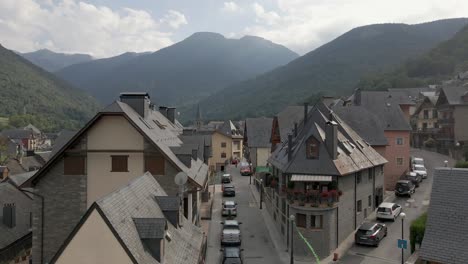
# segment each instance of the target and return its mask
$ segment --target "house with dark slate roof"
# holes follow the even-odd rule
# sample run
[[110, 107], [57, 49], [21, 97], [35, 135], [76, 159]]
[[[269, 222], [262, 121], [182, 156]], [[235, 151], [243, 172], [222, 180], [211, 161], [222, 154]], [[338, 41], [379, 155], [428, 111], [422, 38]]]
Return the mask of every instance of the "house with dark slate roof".
[[[264, 181], [267, 187], [265, 191], [265, 203], [275, 223], [283, 236], [284, 242], [288, 243], [290, 235], [288, 216], [295, 215], [298, 229], [308, 240], [320, 258], [327, 257], [349, 235], [357, 228], [378, 205], [377, 196], [378, 190], [383, 188], [384, 181], [383, 166], [387, 161], [363, 139], [344, 121], [324, 104], [320, 103], [309, 110], [297, 127], [289, 132], [285, 141], [279, 144], [268, 160], [273, 168], [272, 178], [268, 178]], [[294, 238], [295, 254], [303, 258], [314, 258], [311, 252], [296, 234]]]
[[27, 261], [31, 258], [32, 236], [32, 209], [33, 201], [31, 197], [17, 188], [16, 186], [9, 181], [0, 182], [0, 205], [2, 208], [0, 211], [0, 263], [17, 263], [20, 261]]
[[114, 102], [98, 113], [79, 131], [58, 150], [53, 155], [43, 167], [23, 184], [22, 187], [33, 187], [36, 193], [44, 197], [45, 214], [41, 216], [41, 199], [34, 199], [33, 244], [34, 263], [49, 262], [78, 222], [94, 202], [125, 185], [132, 180], [146, 172], [150, 172], [169, 196], [177, 195], [180, 188], [174, 181], [175, 175], [181, 172], [186, 173], [188, 179], [183, 196], [183, 214], [190, 224], [198, 225], [200, 220], [201, 192], [206, 189], [208, 168], [199, 155], [198, 144], [186, 147], [180, 137], [184, 128], [176, 119], [176, 108], [160, 107], [156, 108], [151, 102], [147, 93], [122, 93], [119, 101]]
[[437, 138], [442, 147], [450, 148], [456, 146], [458, 142], [462, 146], [468, 143], [468, 91], [468, 87], [462, 86], [456, 87], [443, 87], [440, 91], [436, 106], [439, 112], [439, 120], [440, 132]]
[[420, 98], [417, 102], [416, 109], [411, 117], [412, 133], [413, 146], [418, 147], [424, 146], [424, 142], [430, 139], [428, 138], [436, 139], [439, 132], [439, 124], [438, 111], [436, 105], [438, 98], [438, 93], [434, 92], [420, 92]]
[[422, 263], [431, 264], [439, 264], [437, 263], [452, 264], [467, 263], [468, 257], [468, 249], [467, 245], [468, 237], [468, 191], [468, 169], [463, 169], [442, 167], [434, 169], [434, 179], [432, 187], [431, 197], [423, 241], [419, 253], [419, 257]]
[[198, 264], [204, 261], [203, 249], [205, 244], [204, 234], [200, 228], [191, 224], [182, 214], [179, 207], [179, 198], [174, 196], [168, 196], [164, 190], [150, 173], [145, 174], [132, 180], [126, 185], [94, 202], [79, 221], [52, 259], [49, 263], [80, 264], [92, 264], [99, 263], [126, 264], [130, 263], [153, 264], [165, 263], [170, 264]]
[[259, 117], [261, 118], [247, 118], [245, 122], [244, 131], [244, 142], [246, 157], [251, 162], [253, 167], [255, 168], [258, 166], [267, 166], [267, 160], [270, 155], [271, 151], [271, 143], [270, 141], [273, 118]]
[[270, 140], [272, 148], [272, 153], [276, 148], [276, 146], [280, 143], [287, 141], [287, 134], [303, 119], [304, 115], [304, 111], [308, 113], [309, 109], [308, 104], [305, 104], [304, 107], [300, 106], [288, 106], [283, 110], [274, 116], [272, 126]]
[[384, 169], [386, 190], [394, 190], [396, 183], [400, 178], [405, 176], [410, 166], [410, 151], [411, 127], [409, 123], [409, 108], [412, 102], [411, 100], [407, 100], [405, 96], [395, 92], [375, 91], [360, 91], [359, 88], [351, 98], [347, 100], [337, 100], [330, 106], [336, 114], [352, 127], [360, 136], [388, 161]]

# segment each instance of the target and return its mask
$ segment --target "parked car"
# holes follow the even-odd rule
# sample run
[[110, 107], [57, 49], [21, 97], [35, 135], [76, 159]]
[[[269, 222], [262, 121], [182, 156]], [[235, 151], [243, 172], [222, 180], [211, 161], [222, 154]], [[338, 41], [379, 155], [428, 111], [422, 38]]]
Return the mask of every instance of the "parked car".
[[243, 264], [243, 256], [242, 251], [244, 250], [238, 247], [224, 247], [219, 250], [223, 252], [222, 255], [221, 264]]
[[396, 185], [395, 188], [395, 195], [398, 196], [406, 196], [411, 197], [411, 195], [415, 193], [415, 186], [412, 182], [411, 180], [399, 180]]
[[423, 179], [427, 178], [427, 172], [426, 168], [422, 165], [417, 164], [413, 166], [413, 172], [417, 173], [417, 174], [421, 175], [421, 176]]
[[234, 165], [238, 164], [238, 162], [239, 162], [237, 158], [233, 158], [235, 159], [232, 159], [231, 163]]
[[389, 203], [385, 202], [380, 204], [377, 210], [376, 217], [378, 219], [387, 219], [395, 221], [395, 220], [399, 215], [402, 211], [402, 207], [398, 204], [394, 203]]
[[419, 184], [422, 180], [422, 176], [414, 172], [409, 172], [408, 174], [407, 172], [406, 179], [412, 182], [415, 186], [415, 187], [419, 187]]
[[243, 176], [248, 176], [252, 175], [252, 173], [251, 169], [249, 165], [245, 166], [241, 166], [240, 170], [240, 174]]
[[232, 179], [232, 176], [229, 174], [223, 174], [222, 177], [221, 182], [224, 183], [231, 183]]
[[240, 224], [242, 224], [243, 223], [236, 221], [238, 220], [226, 220], [220, 224], [224, 225], [223, 226], [223, 228], [221, 236], [221, 245], [240, 245], [241, 243], [241, 237]]
[[229, 196], [234, 197], [235, 195], [235, 187], [231, 184], [224, 184], [223, 187], [223, 195], [224, 197]]
[[233, 201], [224, 201], [223, 203], [222, 216], [237, 216], [237, 203]]
[[356, 232], [355, 235], [355, 243], [358, 244], [364, 244], [369, 245], [378, 246], [380, 242], [383, 238], [387, 236], [387, 227], [385, 224], [370, 222], [364, 222], [359, 228]]

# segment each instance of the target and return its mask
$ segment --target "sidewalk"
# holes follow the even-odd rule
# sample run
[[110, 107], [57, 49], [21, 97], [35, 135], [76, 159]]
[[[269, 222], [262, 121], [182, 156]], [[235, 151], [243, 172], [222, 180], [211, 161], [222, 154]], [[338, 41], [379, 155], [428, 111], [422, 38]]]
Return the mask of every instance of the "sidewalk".
[[[262, 211], [262, 216], [264, 220], [266, 226], [269, 231], [270, 236], [282, 262], [285, 263], [289, 263], [290, 259], [290, 255], [287, 251], [286, 246], [281, 237], [281, 235], [274, 224], [272, 218], [264, 205]], [[321, 264], [335, 263], [339, 263], [339, 261], [333, 261], [333, 253], [337, 253], [339, 258], [345, 254], [354, 243], [354, 232], [352, 232], [333, 252], [331, 255], [325, 258], [320, 261]], [[255, 199], [256, 203], [259, 204], [260, 196], [253, 184], [249, 186], [252, 194]], [[395, 196], [393, 192], [386, 192], [385, 195], [384, 202], [390, 202], [394, 200]], [[304, 264], [309, 264], [315, 261], [301, 261], [295, 259], [293, 263]], [[375, 220], [376, 213], [374, 210], [368, 217], [369, 220]]]

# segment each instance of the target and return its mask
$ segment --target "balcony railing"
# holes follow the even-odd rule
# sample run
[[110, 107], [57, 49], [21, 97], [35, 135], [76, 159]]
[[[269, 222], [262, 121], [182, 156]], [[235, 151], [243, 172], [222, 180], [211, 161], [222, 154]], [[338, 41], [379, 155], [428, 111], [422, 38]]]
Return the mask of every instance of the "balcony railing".
[[455, 120], [454, 122], [454, 118], [442, 118], [438, 120], [438, 124], [443, 125], [449, 125], [454, 124]]
[[286, 193], [287, 198], [290, 204], [298, 206], [311, 207], [321, 208], [328, 207], [334, 207], [337, 202], [339, 202], [340, 197], [342, 194], [342, 192], [338, 190], [323, 191], [321, 192], [317, 190], [313, 190], [306, 192], [299, 191], [295, 191], [290, 189], [283, 189], [282, 192]]
[[432, 134], [436, 134], [440, 132], [440, 128], [419, 128], [413, 131], [415, 133]]

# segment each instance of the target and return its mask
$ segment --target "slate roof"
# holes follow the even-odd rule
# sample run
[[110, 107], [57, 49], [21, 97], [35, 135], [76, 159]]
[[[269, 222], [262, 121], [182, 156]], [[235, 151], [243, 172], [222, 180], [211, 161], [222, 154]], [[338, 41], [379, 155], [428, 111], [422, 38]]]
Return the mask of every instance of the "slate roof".
[[247, 142], [249, 147], [256, 148], [271, 148], [271, 143], [270, 141], [273, 118], [259, 117], [261, 118], [247, 118], [245, 122], [246, 126], [247, 134]]
[[32, 212], [32, 199], [24, 193], [22, 192], [10, 182], [7, 181], [0, 183], [0, 205], [3, 209], [3, 204], [10, 203], [14, 203], [16, 206], [16, 226], [12, 228], [7, 227], [3, 223], [3, 210], [0, 210], [0, 251], [7, 246], [11, 244], [17, 240], [31, 233], [31, 230], [29, 225], [30, 217], [30, 212]]
[[[280, 136], [281, 138], [281, 142], [283, 142], [287, 140], [287, 135], [292, 131], [295, 122], [299, 123], [303, 120], [304, 116], [304, 106], [287, 106], [285, 109], [277, 114], [279, 129]], [[309, 112], [311, 108], [309, 105]]]
[[[291, 160], [288, 161], [288, 141], [283, 142], [272, 154], [268, 160], [273, 165], [285, 173], [320, 175], [332, 175], [341, 176], [386, 163], [387, 161], [381, 156], [342, 120], [335, 114], [333, 114], [333, 121], [336, 121], [338, 125], [338, 155], [336, 160], [332, 159], [327, 150], [325, 142], [326, 138], [326, 130], [330, 109], [323, 105], [317, 105], [310, 110], [308, 114], [308, 120], [305, 125], [303, 121], [299, 124], [298, 131], [298, 136], [293, 139]], [[319, 159], [308, 159], [306, 156], [306, 140], [313, 136], [319, 143]]]
[[167, 220], [164, 218], [133, 218], [134, 223], [140, 238], [143, 239], [148, 239], [157, 238], [161, 239], [164, 238], [167, 225]]
[[467, 105], [468, 103], [468, 102], [463, 102], [462, 98], [461, 97], [466, 94], [468, 93], [468, 87], [459, 86], [457, 87], [443, 87], [441, 91], [445, 96], [449, 105]]
[[404, 95], [405, 97], [404, 99], [405, 101], [409, 99], [414, 101], [418, 99], [420, 95], [420, 93], [427, 92], [435, 92], [435, 89], [428, 87], [418, 87], [414, 88], [389, 88], [388, 90], [389, 92], [398, 96]]
[[178, 197], [162, 196], [155, 196], [157, 202], [162, 211], [175, 211], [179, 209], [179, 199]]
[[235, 126], [233, 122], [231, 120], [227, 120], [220, 126], [216, 129], [219, 132], [225, 135], [226, 136], [234, 138], [243, 138], [241, 130]]
[[31, 171], [19, 174], [11, 175], [9, 177], [10, 181], [12, 181], [14, 185], [15, 185], [19, 187], [20, 186], [35, 174], [38, 170], [33, 170], [35, 171]]
[[[126, 186], [108, 195], [95, 203], [97, 204], [138, 263], [147, 264], [158, 263], [144, 248], [133, 218], [156, 218], [161, 219], [165, 217], [161, 209], [155, 199], [155, 196], [165, 196], [166, 194], [160, 185], [151, 174], [147, 173], [146, 174], [133, 180]], [[171, 235], [171, 241], [166, 241], [166, 245], [164, 258], [164, 263], [179, 264], [194, 264], [198, 263], [201, 248], [203, 241], [203, 234], [201, 229], [188, 222], [183, 216], [184, 225], [180, 228], [176, 228], [167, 220], [167, 230]]]
[[179, 137], [183, 133], [183, 128], [181, 124], [177, 122], [174, 124], [158, 111], [150, 110], [148, 114], [145, 118], [141, 117], [134, 109], [125, 103], [119, 101], [115, 101], [100, 112], [91, 120], [64, 145], [56, 152], [42, 170], [29, 180], [35, 185], [36, 178], [41, 177], [49, 164], [54, 162], [64, 150], [90, 127], [94, 124], [99, 117], [109, 114], [121, 114], [127, 118], [151, 143], [153, 143], [172, 164], [181, 171], [186, 172], [192, 182], [196, 183], [200, 187], [204, 187], [207, 181], [207, 176], [208, 166], [201, 160], [191, 161], [192, 166], [189, 168], [178, 158], [171, 148], [181, 147], [183, 143]]
[[344, 106], [342, 100], [341, 100], [332, 107], [333, 111], [343, 120], [350, 126], [367, 142], [372, 146], [384, 146], [388, 144], [388, 142], [384, 134], [384, 125], [378, 117], [364, 107], [363, 106], [349, 105]]
[[434, 178], [425, 232], [419, 255], [421, 259], [435, 262], [448, 264], [465, 263], [468, 258], [467, 241], [468, 243], [468, 191], [468, 169], [444, 168], [436, 168], [434, 172]]
[[58, 152], [67, 142], [73, 138], [73, 137], [77, 132], [78, 131], [63, 130], [59, 132], [53, 144], [52, 148], [52, 152], [51, 154], [52, 156]]
[[36, 134], [41, 134], [41, 132], [38, 128], [31, 124], [28, 124], [27, 126], [22, 129], [29, 130], [33, 131]]
[[24, 129], [9, 129], [1, 131], [1, 134], [11, 139], [25, 139], [30, 138], [34, 135], [33, 131]]
[[[361, 91], [361, 103], [359, 104], [378, 117], [382, 122], [384, 129], [390, 131], [411, 131], [411, 127], [409, 123], [406, 119], [400, 107], [401, 104], [410, 104], [405, 96], [401, 95], [403, 93], [393, 93], [382, 91]], [[350, 97], [352, 104], [354, 104], [354, 98], [355, 94]]]

